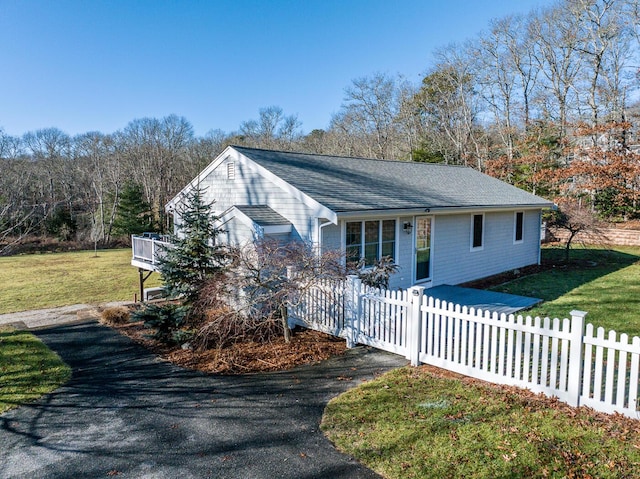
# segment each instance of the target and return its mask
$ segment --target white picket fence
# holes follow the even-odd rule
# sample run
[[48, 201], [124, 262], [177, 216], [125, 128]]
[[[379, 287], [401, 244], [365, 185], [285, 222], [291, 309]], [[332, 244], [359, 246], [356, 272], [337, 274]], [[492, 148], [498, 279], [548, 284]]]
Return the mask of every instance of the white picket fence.
[[423, 287], [413, 287], [403, 291], [380, 291], [363, 286], [356, 277], [349, 277], [346, 282], [336, 283], [326, 281], [304, 292], [289, 309], [290, 322], [345, 338], [349, 346], [361, 343], [405, 356], [414, 365], [425, 363], [491, 382], [517, 386], [556, 397], [574, 406], [584, 405], [608, 413], [617, 412], [633, 418], [640, 418], [637, 404], [640, 360], [640, 337], [634, 337], [630, 343], [628, 336], [611, 331], [606, 336], [603, 328], [594, 329], [591, 324], [585, 325], [585, 312], [571, 311], [571, 319], [534, 318], [501, 314], [442, 302], [426, 295]]

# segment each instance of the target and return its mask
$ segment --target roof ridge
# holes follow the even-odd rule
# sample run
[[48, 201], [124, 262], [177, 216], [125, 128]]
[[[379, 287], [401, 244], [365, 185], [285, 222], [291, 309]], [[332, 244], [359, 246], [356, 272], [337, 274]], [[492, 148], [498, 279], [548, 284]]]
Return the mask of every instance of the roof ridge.
[[271, 149], [250, 147], [231, 144], [230, 147], [235, 148], [240, 148], [248, 150], [261, 151], [273, 153], [281, 153], [297, 155], [326, 157], [329, 158], [337, 158], [369, 161], [376, 162], [396, 163], [407, 164], [419, 164], [436, 166], [475, 169], [468, 166], [443, 163], [439, 163], [421, 162], [410, 160], [386, 159], [372, 158], [353, 156], [329, 155], [331, 154], [311, 153], [283, 150], [275, 150]]

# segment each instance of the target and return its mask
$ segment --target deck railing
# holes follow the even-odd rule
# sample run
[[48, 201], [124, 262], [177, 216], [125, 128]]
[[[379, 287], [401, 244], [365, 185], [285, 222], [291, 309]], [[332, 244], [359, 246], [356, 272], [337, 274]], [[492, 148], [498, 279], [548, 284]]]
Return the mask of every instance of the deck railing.
[[171, 247], [173, 245], [169, 241], [169, 236], [165, 235], [154, 235], [132, 236], [132, 257], [133, 261], [145, 263], [155, 268], [158, 263], [158, 259], [161, 258], [163, 253], [167, 247]]

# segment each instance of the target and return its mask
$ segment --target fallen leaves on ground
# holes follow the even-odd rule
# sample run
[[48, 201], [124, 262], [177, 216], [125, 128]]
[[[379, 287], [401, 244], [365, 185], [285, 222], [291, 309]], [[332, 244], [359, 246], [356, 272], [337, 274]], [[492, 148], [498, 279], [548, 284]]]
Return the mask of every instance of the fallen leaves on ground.
[[316, 331], [308, 330], [295, 331], [288, 345], [282, 337], [268, 343], [248, 342], [240, 342], [227, 347], [210, 349], [202, 351], [183, 349], [178, 346], [169, 346], [149, 337], [150, 329], [145, 329], [142, 322], [111, 325], [122, 334], [127, 336], [164, 359], [182, 367], [210, 373], [235, 374], [284, 370], [304, 364], [315, 363], [343, 353], [346, 348], [345, 341]]
[[561, 401], [556, 397], [548, 397], [541, 393], [535, 393], [527, 389], [510, 386], [494, 384], [428, 365], [423, 365], [416, 368], [415, 376], [419, 378], [421, 374], [427, 374], [437, 377], [449, 379], [457, 379], [468, 385], [473, 385], [499, 392], [503, 394], [506, 401], [518, 401], [526, 405], [526, 409], [530, 412], [552, 409], [565, 416], [570, 417], [586, 428], [596, 425], [603, 430], [611, 437], [634, 444], [634, 447], [640, 448], [640, 421], [617, 413], [611, 414], [596, 411], [588, 407], [576, 408]]

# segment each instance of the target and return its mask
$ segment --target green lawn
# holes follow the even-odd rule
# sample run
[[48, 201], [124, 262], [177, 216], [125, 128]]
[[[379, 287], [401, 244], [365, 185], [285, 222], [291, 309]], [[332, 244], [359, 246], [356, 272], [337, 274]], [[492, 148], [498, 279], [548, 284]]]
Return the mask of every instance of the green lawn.
[[[130, 265], [131, 257], [131, 249], [97, 251], [97, 257], [93, 251], [85, 251], [65, 253], [48, 253], [0, 257], [0, 314], [4, 313], [76, 304], [105, 302], [123, 300], [133, 300], [134, 294], [139, 291], [137, 269]], [[145, 287], [160, 285], [159, 275], [155, 274], [145, 282]]]
[[16, 331], [3, 327], [0, 331], [0, 413], [41, 396], [52, 391], [68, 380], [71, 372], [68, 366], [54, 353], [32, 334], [24, 331]]
[[429, 369], [406, 367], [386, 374], [332, 400], [326, 408], [321, 428], [340, 450], [354, 457], [386, 478], [454, 479], [537, 478], [640, 478], [640, 428], [637, 421], [625, 418], [604, 419], [584, 409], [574, 410], [564, 405], [554, 405], [550, 399], [545, 401], [513, 388], [494, 388], [481, 383], [445, 377], [431, 373]]
[[[618, 247], [612, 250], [578, 247], [570, 252], [574, 264], [559, 266], [547, 271], [517, 280], [492, 289], [498, 291], [542, 298], [546, 302], [524, 314], [543, 317], [569, 317], [570, 311], [576, 309], [588, 312], [587, 321], [598, 327], [640, 337], [640, 248]], [[559, 258], [563, 252], [558, 249], [544, 248], [542, 258], [546, 261]]]

